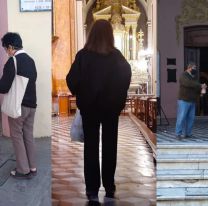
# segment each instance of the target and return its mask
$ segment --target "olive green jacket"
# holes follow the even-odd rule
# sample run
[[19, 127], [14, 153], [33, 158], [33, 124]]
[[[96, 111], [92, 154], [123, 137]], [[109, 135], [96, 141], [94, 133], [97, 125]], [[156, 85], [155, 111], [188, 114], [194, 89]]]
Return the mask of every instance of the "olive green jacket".
[[181, 75], [179, 82], [180, 84], [178, 99], [181, 100], [183, 100], [189, 102], [196, 102], [198, 97], [200, 96], [201, 86], [197, 79], [195, 78], [186, 71]]

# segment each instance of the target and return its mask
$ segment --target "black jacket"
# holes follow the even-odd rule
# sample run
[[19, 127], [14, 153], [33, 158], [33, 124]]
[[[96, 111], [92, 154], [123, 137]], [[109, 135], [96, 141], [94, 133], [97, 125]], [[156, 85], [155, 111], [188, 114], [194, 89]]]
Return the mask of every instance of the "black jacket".
[[189, 102], [196, 102], [198, 97], [200, 96], [201, 86], [197, 79], [193, 77], [186, 71], [181, 75], [179, 82], [180, 82], [179, 94], [178, 97], [179, 100], [183, 100]]
[[81, 112], [81, 113], [85, 112], [106, 111], [117, 113], [119, 114], [124, 107], [131, 78], [131, 70], [130, 66], [119, 50], [116, 49], [109, 54], [105, 55], [94, 52], [89, 51], [84, 48], [77, 53], [76, 57], [66, 78], [67, 84], [72, 94], [76, 95], [77, 105]]
[[[23, 98], [22, 105], [27, 107], [36, 108], [37, 104], [36, 103], [36, 84], [37, 74], [36, 67], [34, 61], [30, 56], [25, 53], [20, 53], [15, 56], [17, 61], [17, 73], [18, 75], [23, 76], [29, 78], [28, 84]], [[15, 73], [14, 61], [12, 57], [10, 57], [6, 63], [3, 70], [3, 75], [1, 79], [0, 80], [0, 93], [4, 93], [2, 94], [8, 93], [8, 92], [11, 87], [12, 83], [14, 79]]]

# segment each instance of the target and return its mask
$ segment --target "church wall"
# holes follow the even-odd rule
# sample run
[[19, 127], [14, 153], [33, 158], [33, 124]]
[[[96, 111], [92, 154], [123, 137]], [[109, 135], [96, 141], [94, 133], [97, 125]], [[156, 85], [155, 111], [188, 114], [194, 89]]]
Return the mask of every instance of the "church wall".
[[52, 66], [53, 90], [53, 94], [57, 94], [59, 92], [68, 92], [68, 90], [65, 79], [67, 74], [74, 59], [75, 53], [76, 53], [75, 28], [75, 1], [73, 0], [66, 0], [58, 1], [60, 0], [55, 0], [54, 3], [54, 19], [55, 35], [57, 39], [53, 41], [52, 46]]
[[[184, 58], [183, 39], [182, 34], [180, 40], [180, 44], [178, 44], [176, 36], [176, 28], [175, 17], [181, 13], [181, 0], [159, 0], [158, 3], [158, 46], [159, 54], [160, 76], [160, 87], [161, 105], [167, 117], [171, 118], [176, 117], [177, 102], [178, 82], [179, 77], [184, 70]], [[177, 69], [176, 75], [177, 83], [167, 83], [167, 58], [176, 58], [176, 66], [169, 67]]]
[[[2, 36], [6, 33], [8, 29], [7, 10], [7, 0], [1, 0], [0, 3], [1, 12], [0, 13], [0, 38], [2, 38]], [[7, 59], [7, 56], [2, 46], [0, 46], [0, 74], [1, 76], [3, 71], [2, 69], [4, 65], [4, 63]]]
[[[158, 3], [158, 45], [160, 57], [160, 82], [161, 92], [160, 90], [161, 98], [161, 104], [164, 110], [166, 115], [170, 118], [176, 117], [177, 105], [177, 97], [179, 86], [179, 78], [184, 70], [184, 37], [183, 35], [184, 27], [189, 26], [204, 25], [208, 25], [208, 21], [207, 16], [204, 16], [206, 9], [205, 5], [202, 4], [203, 1], [198, 3], [195, 1], [171, 0], [159, 0]], [[167, 83], [167, 68], [172, 68], [176, 69], [176, 83]], [[176, 66], [167, 66], [167, 58], [176, 58]], [[178, 15], [182, 15], [181, 22], [182, 22], [177, 31], [176, 23], [175, 19]], [[185, 7], [187, 9], [183, 17], [183, 6], [182, 8], [184, 2], [186, 2]]]
[[38, 75], [36, 84], [37, 86], [37, 109], [35, 119], [34, 135], [37, 137], [47, 136], [51, 135], [51, 72], [51, 12], [19, 12], [19, 1], [7, 0], [8, 6], [8, 30], [12, 32], [18, 32], [21, 36], [23, 40], [23, 46], [26, 52], [34, 58], [36, 64], [37, 70], [37, 75]]

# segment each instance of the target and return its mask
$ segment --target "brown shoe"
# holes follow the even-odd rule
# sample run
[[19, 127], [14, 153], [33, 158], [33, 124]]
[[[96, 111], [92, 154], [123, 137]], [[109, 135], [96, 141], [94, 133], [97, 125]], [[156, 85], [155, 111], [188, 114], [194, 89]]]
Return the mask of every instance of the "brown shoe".
[[10, 175], [15, 178], [18, 179], [31, 179], [32, 177], [30, 173], [30, 172], [26, 174], [19, 173], [16, 169], [15, 169], [11, 171]]
[[34, 171], [30, 170], [30, 173], [32, 176], [36, 176], [37, 174], [37, 169]]

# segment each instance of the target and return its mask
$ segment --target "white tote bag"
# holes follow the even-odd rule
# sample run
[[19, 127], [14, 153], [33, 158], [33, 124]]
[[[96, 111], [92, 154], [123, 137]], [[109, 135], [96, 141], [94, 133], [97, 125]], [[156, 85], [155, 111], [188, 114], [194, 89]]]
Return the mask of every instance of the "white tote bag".
[[80, 112], [79, 108], [78, 110], [77, 108], [76, 113], [74, 119], [72, 123], [70, 132], [71, 140], [74, 141], [80, 142], [84, 142], [84, 135], [82, 122], [82, 118]]
[[[20, 115], [21, 117], [21, 106], [22, 102], [25, 92], [29, 79], [25, 77], [18, 75], [17, 74], [17, 65], [16, 58], [14, 55], [13, 57], [15, 69], [15, 76], [11, 87], [8, 93], [4, 95], [3, 101], [1, 107], [1, 111], [7, 115], [8, 116], [14, 118], [18, 118]], [[24, 53], [23, 51], [21, 52], [21, 51], [18, 53]], [[17, 52], [16, 54], [18, 54]]]

